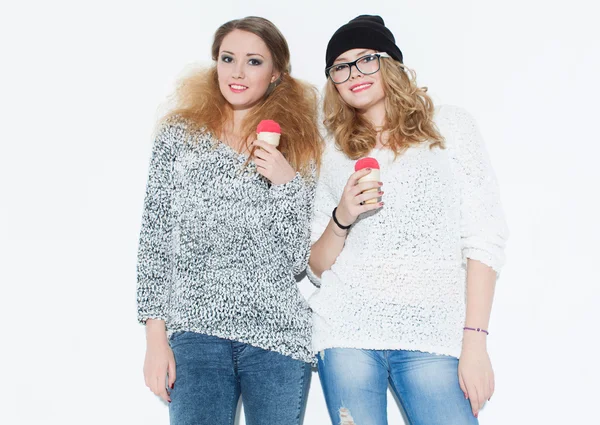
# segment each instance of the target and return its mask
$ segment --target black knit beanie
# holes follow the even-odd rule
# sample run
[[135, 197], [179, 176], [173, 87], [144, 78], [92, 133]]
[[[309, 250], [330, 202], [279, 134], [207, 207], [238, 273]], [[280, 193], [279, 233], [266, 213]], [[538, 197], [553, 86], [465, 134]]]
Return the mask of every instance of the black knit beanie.
[[395, 39], [392, 33], [385, 25], [384, 21], [380, 16], [374, 15], [360, 15], [338, 29], [329, 41], [326, 52], [326, 68], [331, 66], [337, 57], [346, 51], [357, 48], [373, 49], [378, 51], [387, 53], [394, 59], [402, 63], [403, 59], [402, 53], [395, 43]]

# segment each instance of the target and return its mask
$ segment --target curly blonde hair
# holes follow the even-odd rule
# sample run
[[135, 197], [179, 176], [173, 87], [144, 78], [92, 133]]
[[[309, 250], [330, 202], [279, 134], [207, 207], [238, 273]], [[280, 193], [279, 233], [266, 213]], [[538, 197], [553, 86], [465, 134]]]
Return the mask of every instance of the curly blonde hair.
[[[444, 140], [433, 120], [434, 106], [426, 87], [418, 87], [416, 81], [416, 73], [399, 62], [390, 58], [381, 59], [381, 79], [385, 95], [385, 104], [386, 116], [383, 131], [389, 131], [389, 138], [387, 144], [396, 156], [400, 155], [410, 147], [423, 143], [429, 143], [431, 148], [435, 147], [444, 148]], [[328, 79], [326, 86], [323, 105], [324, 113], [324, 124], [328, 131], [334, 136], [337, 147], [345, 153], [350, 159], [357, 159], [366, 156], [376, 145], [377, 132], [370, 122], [365, 119], [357, 110], [346, 103], [341, 97], [332, 81]]]
[[[296, 171], [306, 171], [313, 163], [319, 170], [323, 145], [323, 141], [318, 129], [317, 119], [318, 113], [318, 91], [313, 87], [290, 76], [290, 52], [285, 38], [273, 23], [261, 17], [248, 17], [225, 23], [216, 31], [212, 47], [212, 59], [216, 62], [222, 41], [231, 32], [237, 29], [255, 34], [263, 40], [273, 57], [275, 70], [281, 73], [279, 80], [271, 86], [265, 97], [246, 115], [242, 124], [243, 140], [248, 140], [255, 136], [258, 123], [263, 119], [273, 119], [281, 125], [281, 138], [278, 148]], [[203, 129], [209, 132], [217, 139], [232, 116], [232, 108], [220, 92], [216, 64], [209, 68], [194, 72], [180, 81], [175, 93], [175, 106], [164, 119], [182, 118], [189, 122], [193, 131]]]

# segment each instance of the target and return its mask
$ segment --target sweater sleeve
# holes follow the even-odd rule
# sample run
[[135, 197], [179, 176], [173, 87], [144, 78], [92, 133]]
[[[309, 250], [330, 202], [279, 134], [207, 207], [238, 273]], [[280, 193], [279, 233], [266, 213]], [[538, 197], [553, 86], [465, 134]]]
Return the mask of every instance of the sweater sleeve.
[[[328, 225], [331, 218], [331, 214], [333, 210], [337, 205], [339, 201], [335, 201], [329, 188], [326, 182], [328, 177], [325, 170], [323, 170], [317, 183], [316, 187], [314, 211], [312, 220], [311, 233], [311, 247], [321, 237]], [[307, 269], [307, 275], [310, 281], [317, 287], [321, 287], [321, 279], [314, 274], [309, 266]]]
[[158, 133], [154, 143], [151, 158], [139, 241], [137, 271], [137, 296], [138, 322], [145, 324], [148, 319], [157, 319], [166, 320], [166, 311], [172, 276], [173, 262], [171, 237], [173, 228], [171, 204], [173, 192], [174, 141], [181, 129], [174, 126], [165, 125]]
[[290, 264], [294, 275], [299, 275], [306, 269], [308, 262], [310, 230], [310, 222], [313, 208], [316, 172], [315, 166], [311, 164], [308, 175], [304, 177], [298, 172], [290, 182], [280, 185], [271, 186], [269, 196], [273, 206], [275, 232], [280, 239], [283, 247], [283, 252]]
[[469, 258], [480, 261], [493, 269], [499, 274], [505, 260], [504, 250], [506, 241], [508, 237], [508, 231], [501, 204], [499, 191], [495, 175], [490, 163], [480, 132], [474, 120], [466, 111], [453, 107], [453, 119], [455, 127], [454, 138], [455, 159], [461, 196], [460, 217], [461, 247], [464, 262]]

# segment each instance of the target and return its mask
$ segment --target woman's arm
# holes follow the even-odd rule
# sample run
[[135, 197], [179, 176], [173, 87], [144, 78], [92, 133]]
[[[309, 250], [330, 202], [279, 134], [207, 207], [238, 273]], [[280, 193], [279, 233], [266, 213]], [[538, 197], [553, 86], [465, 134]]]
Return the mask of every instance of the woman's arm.
[[171, 402], [170, 395], [166, 387], [173, 389], [176, 378], [176, 369], [174, 356], [167, 339], [166, 332], [165, 321], [157, 319], [148, 319], [146, 322], [146, 340], [147, 346], [144, 364], [144, 376], [146, 386], [156, 395], [160, 397], [167, 402]]
[[[467, 265], [467, 308], [464, 327], [488, 330], [490, 315], [497, 276], [504, 263], [504, 248], [508, 233], [501, 204], [498, 186], [481, 135], [473, 118], [463, 110], [453, 107], [448, 115], [449, 121], [453, 127], [451, 147], [455, 161], [455, 171], [460, 189], [460, 220], [461, 246], [463, 258]], [[494, 390], [494, 375], [487, 351], [486, 341], [487, 335], [483, 332], [464, 330], [463, 335], [463, 345], [459, 365], [459, 378], [461, 387], [471, 404], [473, 414], [477, 416], [485, 401], [490, 398]]]
[[154, 143], [150, 165], [139, 242], [137, 268], [137, 294], [138, 320], [144, 325], [148, 319], [165, 320], [168, 291], [171, 281], [173, 263], [171, 247], [172, 227], [173, 227], [171, 206], [173, 191], [174, 140], [183, 129], [175, 126], [165, 125], [159, 132]]
[[[369, 189], [377, 189], [381, 188], [381, 182], [373, 181], [358, 183], [359, 179], [370, 173], [370, 169], [363, 169], [352, 174], [348, 180], [336, 209], [336, 217], [339, 223], [344, 226], [352, 225], [361, 213], [383, 207], [383, 202], [371, 204], [362, 204], [365, 200], [375, 199], [383, 195], [383, 192], [378, 191], [362, 194]], [[348, 231], [341, 228], [331, 218], [319, 239], [312, 245], [309, 262], [311, 273], [315, 278], [319, 278], [323, 272], [330, 269], [343, 249]], [[333, 209], [328, 211], [327, 205], [332, 206], [323, 201], [326, 197], [317, 192], [317, 200], [321, 223], [324, 216], [331, 216]], [[317, 190], [326, 190], [324, 187]]]
[[173, 227], [171, 205], [173, 193], [173, 166], [175, 155], [174, 139], [182, 136], [184, 130], [177, 126], [164, 126], [159, 132], [154, 143], [150, 165], [138, 251], [137, 278], [137, 290], [138, 320], [146, 326], [147, 347], [144, 368], [145, 383], [154, 393], [170, 403], [170, 397], [166, 389], [168, 376], [168, 386], [173, 387], [175, 380], [175, 360], [167, 340], [165, 323], [167, 302], [173, 267], [171, 236]]
[[[464, 330], [462, 349], [459, 364], [459, 381], [466, 398], [470, 399], [473, 413], [477, 417], [479, 412], [486, 400], [490, 399], [494, 391], [495, 383], [494, 374], [487, 350], [487, 333], [468, 330]], [[467, 305], [465, 327], [488, 330], [490, 317], [496, 281], [496, 273], [493, 269], [477, 260], [467, 259]]]
[[300, 274], [307, 268], [310, 242], [310, 224], [313, 208], [316, 179], [316, 169], [314, 164], [310, 164], [306, 175], [296, 172], [277, 148], [263, 141], [255, 140], [252, 145], [256, 148], [253, 152], [253, 159], [257, 168], [257, 172], [267, 178], [272, 184], [268, 194], [273, 214], [273, 228], [281, 245], [283, 255], [287, 258], [294, 276]]
[[[496, 272], [488, 266], [477, 260], [468, 259], [467, 264], [467, 303], [465, 327], [478, 328], [488, 330], [490, 317], [496, 282]], [[485, 342], [485, 338], [478, 337], [486, 334], [469, 331], [465, 331], [465, 338], [471, 341], [480, 341]], [[472, 338], [474, 334], [478, 338]]]
[[312, 245], [309, 262], [309, 266], [313, 274], [316, 278], [320, 278], [322, 274], [325, 270], [329, 270], [343, 249], [348, 231], [339, 228], [331, 218], [325, 230], [319, 239]]
[[298, 275], [306, 269], [308, 262], [310, 239], [310, 222], [313, 209], [315, 178], [313, 169], [310, 176], [304, 177], [297, 173], [290, 182], [280, 185], [273, 185], [270, 190], [270, 196], [274, 210], [274, 228], [278, 238], [282, 243], [283, 253], [289, 261], [294, 275]]

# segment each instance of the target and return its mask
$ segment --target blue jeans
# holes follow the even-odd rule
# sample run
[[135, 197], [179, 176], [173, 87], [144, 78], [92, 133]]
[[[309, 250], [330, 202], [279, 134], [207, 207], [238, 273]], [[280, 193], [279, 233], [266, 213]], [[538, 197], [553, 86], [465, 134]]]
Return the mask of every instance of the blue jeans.
[[469, 402], [460, 388], [458, 378], [458, 359], [448, 356], [444, 356], [415, 351], [393, 350], [370, 350], [336, 348], [325, 350], [318, 355], [318, 370], [332, 424], [387, 425], [387, 392], [388, 382], [400, 402], [410, 425], [466, 425], [479, 424], [473, 414]]
[[246, 424], [251, 425], [297, 425], [302, 423], [311, 375], [310, 365], [275, 352], [262, 349], [238, 342], [192, 332], [178, 332], [171, 336], [170, 343], [176, 361], [176, 381], [171, 391], [170, 420], [171, 425], [233, 425], [240, 394], [243, 401]]

